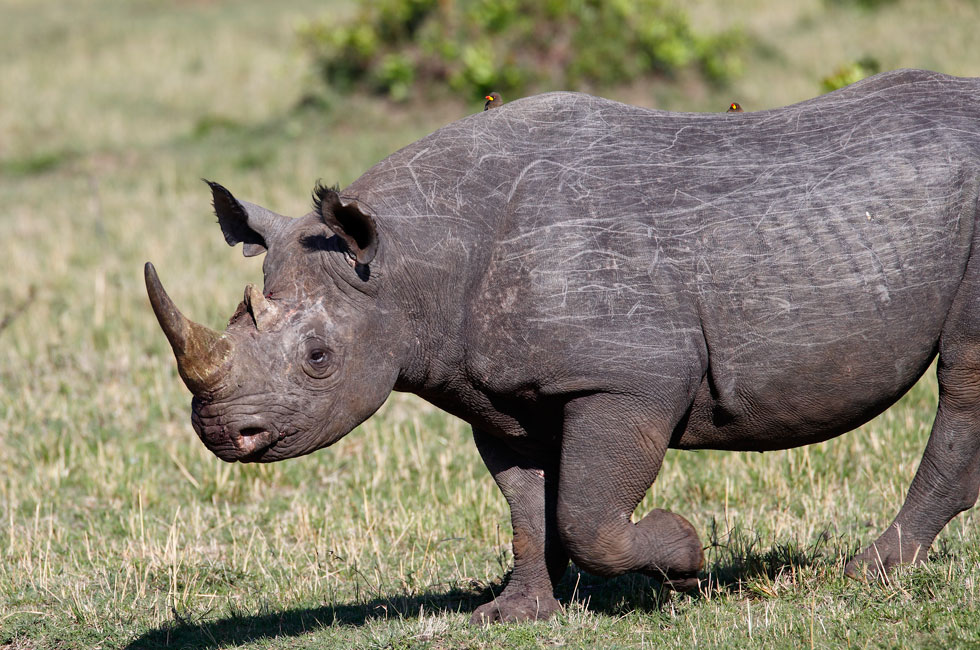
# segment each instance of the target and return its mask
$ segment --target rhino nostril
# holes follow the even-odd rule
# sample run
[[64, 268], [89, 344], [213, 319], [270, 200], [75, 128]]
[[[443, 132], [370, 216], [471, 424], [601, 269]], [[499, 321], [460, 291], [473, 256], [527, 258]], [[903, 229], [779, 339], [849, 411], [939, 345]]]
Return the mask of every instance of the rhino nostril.
[[252, 426], [239, 428], [237, 440], [234, 443], [241, 455], [237, 460], [248, 461], [250, 457], [263, 451], [275, 444], [277, 442], [275, 434], [267, 428]]

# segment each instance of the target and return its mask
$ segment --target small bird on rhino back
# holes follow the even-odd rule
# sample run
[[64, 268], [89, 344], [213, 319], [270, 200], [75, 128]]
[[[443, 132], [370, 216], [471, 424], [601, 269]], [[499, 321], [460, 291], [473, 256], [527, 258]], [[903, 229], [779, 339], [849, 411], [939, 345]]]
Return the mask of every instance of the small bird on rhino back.
[[742, 107], [736, 102], [732, 102], [728, 108], [727, 113], [742, 113], [743, 111]]
[[485, 96], [486, 102], [484, 106], [484, 111], [499, 107], [503, 102], [501, 97], [499, 93], [495, 92], [492, 92]]

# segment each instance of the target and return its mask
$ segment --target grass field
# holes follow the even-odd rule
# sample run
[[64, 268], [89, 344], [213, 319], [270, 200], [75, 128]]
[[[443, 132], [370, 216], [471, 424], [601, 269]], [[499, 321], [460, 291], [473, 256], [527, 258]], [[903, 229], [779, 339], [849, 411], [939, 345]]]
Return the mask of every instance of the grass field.
[[[937, 398], [931, 372], [899, 404], [852, 435], [808, 448], [763, 454], [669, 452], [660, 477], [637, 512], [665, 506], [691, 519], [708, 548], [702, 592], [666, 597], [653, 581], [631, 575], [606, 582], [569, 569], [558, 595], [565, 609], [550, 622], [481, 628], [467, 626], [468, 612], [487, 599], [511, 561], [508, 509], [478, 457], [466, 425], [409, 396], [394, 395], [377, 415], [334, 447], [306, 457], [268, 466], [224, 465], [198, 442], [189, 424], [189, 399], [144, 295], [141, 264], [152, 259], [175, 300], [194, 319], [221, 328], [248, 282], [260, 282], [260, 263], [226, 247], [215, 224], [202, 176], [220, 181], [240, 196], [293, 216], [306, 212], [314, 180], [347, 184], [374, 161], [480, 105], [479, 97], [400, 107], [318, 91], [293, 32], [303, 17], [350, 12], [349, 3], [325, 9], [322, 2], [93, 0], [82, 4], [42, 0], [0, 0], [0, 266], [0, 648], [288, 648], [703, 647], [967, 647], [980, 645], [980, 535], [976, 511], [965, 512], [940, 535], [928, 566], [899, 572], [889, 585], [861, 585], [842, 578], [845, 558], [876, 537], [899, 508], [925, 444]], [[799, 100], [819, 92], [819, 79], [843, 62], [873, 53], [886, 68], [914, 65], [960, 74], [980, 75], [979, 6], [974, 2], [895, 3], [873, 13], [821, 2], [699, 0], [691, 12], [707, 28], [735, 18], [751, 38], [744, 76], [727, 89], [710, 88], [689, 76], [609, 93], [638, 104], [688, 110], [720, 110], [733, 98], [751, 110]]]

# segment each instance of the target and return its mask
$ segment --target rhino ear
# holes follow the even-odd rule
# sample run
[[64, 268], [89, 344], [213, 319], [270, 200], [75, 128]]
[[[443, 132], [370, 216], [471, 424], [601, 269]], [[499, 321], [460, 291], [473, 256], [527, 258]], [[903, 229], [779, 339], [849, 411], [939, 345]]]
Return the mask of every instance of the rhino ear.
[[360, 208], [356, 200], [344, 200], [335, 188], [329, 188], [317, 183], [314, 192], [314, 209], [320, 216], [322, 220], [346, 245], [358, 264], [367, 265], [373, 260], [377, 252], [378, 240], [376, 225], [372, 216]]
[[203, 179], [210, 187], [212, 191], [214, 210], [226, 242], [231, 246], [242, 243], [244, 257], [259, 255], [267, 250], [268, 244], [288, 222], [288, 218], [251, 203], [237, 200], [227, 189], [217, 183]]

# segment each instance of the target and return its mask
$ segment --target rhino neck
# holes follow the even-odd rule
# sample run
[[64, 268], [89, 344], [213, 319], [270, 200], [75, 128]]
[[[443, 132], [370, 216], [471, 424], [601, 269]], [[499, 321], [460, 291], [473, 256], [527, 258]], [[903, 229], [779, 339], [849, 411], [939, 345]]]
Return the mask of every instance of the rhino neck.
[[[384, 256], [384, 300], [404, 322], [405, 331], [396, 332], [411, 348], [394, 389], [422, 394], [438, 392], [454, 382], [463, 365], [468, 322], [507, 218], [506, 198], [494, 192], [485, 174], [502, 173], [500, 169], [484, 171], [483, 152], [460, 145], [471, 140], [466, 119], [447, 126], [389, 157], [365, 173], [340, 194], [357, 198], [360, 204], [371, 210], [379, 232], [379, 256]], [[449, 169], [470, 170], [463, 177]]]
[[393, 334], [406, 344], [406, 354], [394, 390], [424, 394], [443, 391], [446, 386], [454, 382], [464, 357], [463, 346], [467, 309], [477, 281], [471, 251], [473, 244], [464, 245], [460, 240], [446, 239], [445, 226], [433, 221], [422, 222], [396, 219], [397, 225], [389, 235], [385, 249], [385, 283], [380, 300], [397, 311], [400, 324]]

